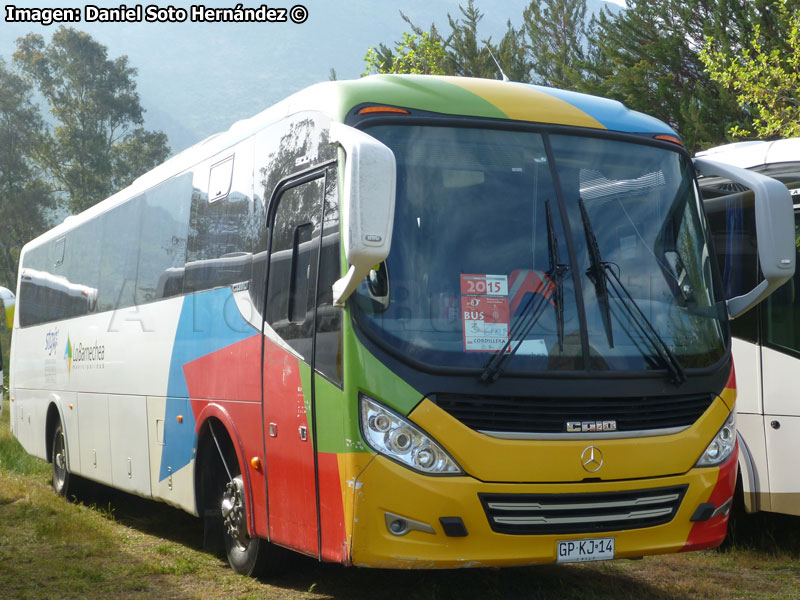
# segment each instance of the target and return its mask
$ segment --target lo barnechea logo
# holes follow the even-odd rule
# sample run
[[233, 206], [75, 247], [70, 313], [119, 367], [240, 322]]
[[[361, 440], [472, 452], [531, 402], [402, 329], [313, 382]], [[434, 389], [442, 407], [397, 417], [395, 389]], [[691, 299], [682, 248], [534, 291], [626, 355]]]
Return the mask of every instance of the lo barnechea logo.
[[79, 342], [73, 345], [68, 334], [64, 357], [67, 363], [68, 375], [73, 369], [78, 370], [95, 370], [104, 368], [105, 360], [105, 347], [97, 342], [86, 344]]
[[68, 374], [71, 373], [72, 361], [72, 348], [70, 339], [68, 334], [67, 344], [66, 344], [64, 358], [67, 362], [67, 366]]

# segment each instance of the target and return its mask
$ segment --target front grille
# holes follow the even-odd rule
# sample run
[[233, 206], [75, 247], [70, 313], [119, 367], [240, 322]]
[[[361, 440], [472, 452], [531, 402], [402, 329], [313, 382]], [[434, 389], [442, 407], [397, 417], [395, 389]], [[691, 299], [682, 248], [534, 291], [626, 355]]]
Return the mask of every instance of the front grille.
[[516, 535], [593, 533], [641, 528], [665, 524], [673, 519], [681, 503], [688, 486], [676, 486], [646, 490], [577, 494], [479, 494], [492, 530], [499, 533]]
[[622, 432], [643, 431], [686, 427], [692, 425], [713, 402], [714, 396], [710, 394], [691, 395], [584, 398], [556, 398], [461, 396], [449, 394], [435, 394], [429, 397], [441, 408], [467, 426], [477, 431], [527, 433], [566, 433], [566, 422], [603, 421], [616, 420], [616, 430]]

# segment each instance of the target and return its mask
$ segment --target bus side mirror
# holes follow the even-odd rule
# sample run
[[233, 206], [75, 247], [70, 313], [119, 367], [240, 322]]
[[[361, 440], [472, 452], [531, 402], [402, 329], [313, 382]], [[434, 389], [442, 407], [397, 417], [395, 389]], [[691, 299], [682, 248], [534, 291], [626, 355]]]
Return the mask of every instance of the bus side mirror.
[[759, 265], [764, 279], [750, 291], [726, 301], [729, 316], [734, 319], [760, 302], [794, 275], [796, 255], [793, 205], [791, 196], [786, 186], [777, 180], [751, 171], [701, 158], [695, 158], [693, 162], [698, 173], [704, 176], [721, 176], [748, 188], [754, 192], [754, 209]]
[[345, 255], [348, 266], [348, 273], [333, 284], [333, 306], [342, 307], [347, 299], [374, 267], [386, 259], [390, 250], [395, 205], [396, 167], [394, 155], [389, 148], [374, 138], [359, 130], [339, 123], [331, 123], [331, 141], [339, 143], [344, 154], [341, 212], [341, 222]]
[[12, 329], [13, 325], [15, 308], [15, 296], [13, 292], [4, 287], [0, 287], [0, 300], [2, 300], [5, 316], [6, 325], [7, 329]]

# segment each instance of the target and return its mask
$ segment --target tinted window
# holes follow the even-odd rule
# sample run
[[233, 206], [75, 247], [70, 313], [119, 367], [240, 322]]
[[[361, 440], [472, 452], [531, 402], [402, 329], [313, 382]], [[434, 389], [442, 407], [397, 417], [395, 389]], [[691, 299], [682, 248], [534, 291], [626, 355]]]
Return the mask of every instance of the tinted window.
[[320, 235], [322, 227], [322, 208], [325, 179], [321, 177], [285, 190], [279, 198], [272, 229], [273, 235], [268, 275], [266, 320], [271, 327], [309, 362], [314, 320], [314, 301], [316, 294], [317, 266], [319, 258]]
[[[782, 286], [767, 298], [765, 313], [765, 340], [767, 344], [777, 349], [796, 353], [800, 353], [800, 277], [796, 274], [791, 280]], [[796, 239], [800, 240], [800, 213], [795, 213], [795, 225]]]
[[97, 308], [99, 312], [133, 306], [137, 275], [137, 267], [139, 260], [139, 245], [141, 209], [145, 199], [143, 195], [135, 198], [100, 216], [97, 220], [102, 226], [103, 233], [100, 263]]
[[319, 284], [317, 296], [315, 367], [317, 371], [336, 382], [342, 382], [342, 345], [341, 332], [342, 308], [333, 308], [332, 285], [341, 276], [338, 195], [335, 174], [335, 169], [328, 169], [326, 177], [323, 222], [319, 269]]
[[142, 304], [150, 301], [181, 294], [183, 283], [183, 269], [186, 257], [186, 248], [192, 187], [192, 174], [185, 174], [167, 181], [148, 192], [144, 203], [141, 228], [141, 248], [139, 256], [135, 304]]

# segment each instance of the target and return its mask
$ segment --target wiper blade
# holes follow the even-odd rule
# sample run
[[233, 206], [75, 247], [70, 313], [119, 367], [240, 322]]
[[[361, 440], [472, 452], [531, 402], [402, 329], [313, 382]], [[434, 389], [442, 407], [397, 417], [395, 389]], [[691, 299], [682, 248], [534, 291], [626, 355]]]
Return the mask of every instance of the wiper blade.
[[563, 352], [564, 332], [563, 280], [563, 278], [567, 270], [567, 266], [560, 263], [557, 239], [554, 229], [549, 199], [545, 202], [548, 242], [548, 246], [550, 265], [549, 278], [555, 283], [555, 307], [557, 318], [557, 331], [559, 347], [559, 351]]
[[614, 347], [613, 333], [611, 328], [610, 305], [604, 266], [593, 230], [583, 199], [579, 196], [578, 201], [586, 239], [591, 265], [586, 274], [595, 286], [598, 303], [601, 309], [601, 316], [610, 347]]
[[610, 267], [609, 263], [604, 263], [604, 272], [607, 273], [608, 282], [619, 299], [620, 303], [643, 336], [660, 357], [662, 363], [669, 371], [671, 381], [677, 385], [684, 383], [687, 379], [684, 368], [656, 329], [632, 297], [618, 276]]
[[[555, 285], [554, 307], [557, 315], [559, 349], [563, 350], [564, 327], [563, 322], [563, 277], [568, 267], [560, 264], [557, 240], [553, 225], [549, 199], [545, 204], [547, 220], [548, 238], [548, 249], [550, 269], [545, 274], [547, 279], [541, 283], [546, 289], [538, 289], [528, 298], [527, 302], [515, 324], [510, 330], [508, 340], [499, 351], [488, 362], [481, 373], [480, 382], [493, 382], [497, 380], [508, 362], [517, 352], [533, 327], [543, 313], [548, 301], [547, 288], [548, 281]], [[511, 347], [517, 337], [515, 347]]]
[[635, 301], [609, 263], [602, 261], [595, 235], [588, 216], [583, 199], [579, 197], [578, 201], [581, 213], [592, 265], [586, 273], [595, 285], [598, 301], [604, 311], [601, 313], [610, 345], [613, 349], [613, 340], [610, 319], [610, 307], [608, 289], [609, 285], [620, 303], [643, 337], [655, 351], [662, 363], [669, 372], [671, 381], [677, 385], [687, 381], [685, 370], [675, 355]]

